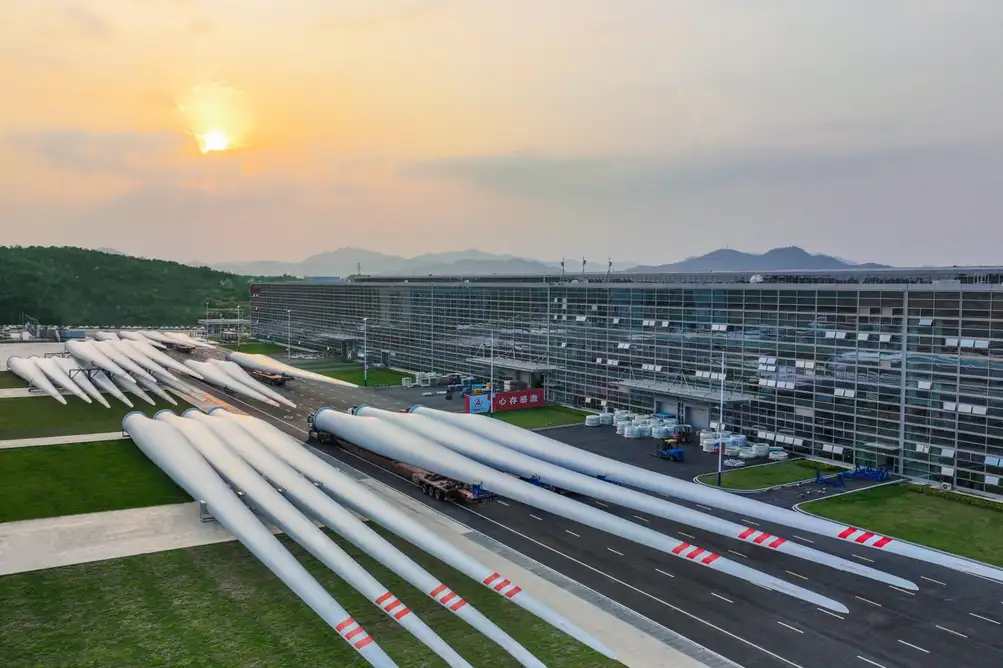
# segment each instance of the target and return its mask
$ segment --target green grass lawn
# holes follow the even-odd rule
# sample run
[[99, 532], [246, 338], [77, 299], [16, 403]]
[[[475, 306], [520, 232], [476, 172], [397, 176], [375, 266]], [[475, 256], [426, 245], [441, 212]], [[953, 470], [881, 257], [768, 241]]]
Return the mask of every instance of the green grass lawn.
[[[799, 459], [745, 468], [741, 468], [725, 471], [722, 476], [722, 487], [729, 489], [746, 490], [754, 490], [804, 480], [813, 479], [815, 475], [815, 469], [819, 468], [825, 474], [846, 469], [831, 465]], [[701, 475], [699, 481], [716, 486], [716, 473]]]
[[128, 394], [136, 407], [131, 409], [112, 397], [106, 395], [112, 407], [108, 408], [96, 403], [87, 404], [75, 396], [67, 396], [67, 405], [61, 405], [46, 395], [34, 397], [0, 399], [0, 440], [47, 437], [120, 431], [122, 418], [130, 411], [139, 410], [150, 416], [165, 407], [179, 413], [190, 406], [176, 397], [179, 405], [175, 407], [161, 400], [154, 407]]
[[[287, 347], [276, 344], [267, 342], [250, 342], [248, 343], [241, 343], [239, 347], [240, 352], [248, 354], [261, 354], [268, 355], [285, 354]], [[221, 347], [232, 350], [237, 350], [237, 343], [229, 343]]]
[[[403, 378], [413, 378], [413, 375], [383, 368], [370, 368], [368, 372], [368, 386], [392, 385], [400, 386]], [[359, 365], [352, 367], [323, 372], [323, 375], [358, 385], [363, 385], [363, 368]]]
[[9, 371], [0, 371], [0, 389], [15, 388], [22, 388], [27, 387], [27, 383], [17, 375]]
[[0, 450], [0, 522], [160, 505], [189, 501], [188, 495], [142, 453], [130, 439], [113, 441], [17, 448]]
[[495, 412], [495, 418], [526, 429], [533, 429], [583, 423], [587, 413], [571, 408], [560, 406], [544, 406], [542, 407]]
[[[357, 653], [240, 544], [232, 542], [0, 577], [0, 628], [4, 628], [3, 668], [34, 668], [38, 666], [109, 667], [166, 666], [211, 666], [215, 668], [330, 666], [360, 668], [368, 665]], [[530, 650], [548, 667], [595, 668], [618, 666], [499, 596], [407, 544], [392, 541]], [[338, 543], [475, 667], [517, 668], [518, 662], [449, 612], [348, 543]], [[291, 551], [402, 668], [439, 667], [445, 663], [377, 608], [296, 545], [282, 538]]]
[[909, 485], [901, 484], [881, 487], [802, 505], [803, 510], [837, 521], [989, 563], [1003, 567], [1003, 512], [947, 498], [911, 491]]

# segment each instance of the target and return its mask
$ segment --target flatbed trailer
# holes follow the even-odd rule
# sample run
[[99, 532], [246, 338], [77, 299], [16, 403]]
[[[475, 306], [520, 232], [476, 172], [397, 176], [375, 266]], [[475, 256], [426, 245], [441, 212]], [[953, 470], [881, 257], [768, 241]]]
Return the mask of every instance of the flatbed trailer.
[[391, 471], [410, 480], [421, 488], [425, 494], [439, 500], [471, 504], [484, 503], [496, 498], [495, 494], [482, 489], [476, 485], [470, 485], [427, 470], [379, 455], [326, 432], [317, 430], [309, 419], [309, 439], [322, 444], [334, 445], [380, 467]]
[[284, 386], [291, 378], [291, 377], [281, 374], [270, 373], [253, 369], [246, 370], [251, 377], [261, 382], [267, 383], [276, 386]]

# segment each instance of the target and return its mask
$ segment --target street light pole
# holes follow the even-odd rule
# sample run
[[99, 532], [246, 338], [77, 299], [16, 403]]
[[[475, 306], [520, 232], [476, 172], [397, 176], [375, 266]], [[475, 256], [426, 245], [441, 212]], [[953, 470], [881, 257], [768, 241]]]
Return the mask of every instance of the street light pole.
[[493, 329], [489, 332], [490, 338], [490, 364], [489, 387], [489, 407], [490, 413], [493, 417], [494, 411], [494, 398], [495, 394], [494, 381], [494, 332]]
[[241, 310], [239, 303], [236, 308], [237, 308], [237, 325], [238, 331], [237, 350], [239, 353], [242, 336]]
[[368, 317], [363, 317], [363, 333], [364, 337], [363, 350], [363, 385], [368, 387], [368, 347], [367, 342], [368, 324]]
[[287, 357], [291, 359], [291, 310], [287, 310]]
[[723, 457], [724, 448], [723, 439], [723, 417], [725, 390], [725, 351], [722, 349], [721, 364], [721, 377], [719, 410], [718, 431], [718, 453], [717, 486], [722, 487]]
[[207, 301], [205, 304], [205, 316], [204, 333], [206, 340], [209, 340], [209, 304]]

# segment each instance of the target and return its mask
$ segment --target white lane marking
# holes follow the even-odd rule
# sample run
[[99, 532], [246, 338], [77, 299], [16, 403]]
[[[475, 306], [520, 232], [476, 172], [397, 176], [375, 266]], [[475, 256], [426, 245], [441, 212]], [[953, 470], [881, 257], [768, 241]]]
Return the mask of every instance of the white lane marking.
[[924, 576], [921, 576], [920, 575], [921, 579], [938, 584], [942, 586], [947, 586], [946, 583]]
[[539, 521], [543, 521], [542, 518], [539, 517], [532, 514], [529, 514], [530, 517]]
[[777, 622], [778, 624], [796, 632], [800, 634], [801, 634], [805, 633], [803, 631], [778, 620]]
[[930, 655], [930, 651], [918, 646], [900, 639], [897, 639], [897, 642], [915, 649]]
[[[549, 546], [544, 543], [503, 524], [464, 505], [456, 504], [458, 508], [477, 516], [539, 546], [604, 577], [670, 609], [747, 646], [758, 650], [792, 668], [804, 668], [803, 666], [781, 656], [772, 651], [681, 608], [611, 575], [582, 561]], [[669, 574], [659, 571], [665, 575]]]
[[581, 536], [580, 535], [576, 533], [569, 530], [565, 529], [565, 532], [577, 538]]
[[716, 597], [728, 603], [734, 603], [733, 601], [725, 597], [711, 591], [711, 595]]
[[968, 636], [959, 632], [953, 630], [936, 624], [936, 628], [941, 630], [958, 636], [967, 639]]
[[974, 613], [969, 612], [969, 615], [994, 624], [996, 625], [1000, 625], [1000, 622]]
[[607, 550], [611, 552], [620, 556], [624, 556], [624, 553], [618, 551], [612, 548], [607, 547]]
[[855, 596], [855, 598], [875, 606], [878, 607], [883, 607], [883, 605], [870, 600], [859, 596]]
[[814, 544], [814, 541], [811, 540], [798, 535], [793, 535], [792, 533], [792, 537], [810, 544]]
[[876, 662], [859, 655], [856, 657], [861, 660], [878, 668], [887, 668], [884, 666]]
[[676, 577], [672, 574], [668, 573], [657, 568], [656, 567], [655, 571], [671, 578], [672, 578]]
[[784, 571], [791, 575], [802, 579], [807, 581], [809, 578], [789, 570]]
[[741, 522], [755, 526], [759, 526], [760, 525], [756, 522], [743, 518], [742, 518]]
[[685, 532], [679, 531], [678, 533], [681, 535], [691, 539], [694, 539], [695, 541], [695, 536], [692, 535]]
[[824, 613], [839, 619], [843, 620], [846, 619], [842, 616], [831, 611], [821, 608], [816, 608], [820, 611]]
[[599, 501], [596, 501], [595, 504], [604, 507], [608, 507], [610, 506], [606, 504]]
[[496, 502], [503, 506], [510, 507], [510, 504], [506, 502], [500, 500], [496, 500]]
[[728, 552], [729, 552], [743, 558], [748, 558], [748, 556], [736, 551], [729, 549]]
[[700, 504], [696, 504], [696, 506], [702, 509], [709, 511], [713, 511], [713, 509], [709, 507]]
[[633, 515], [633, 517], [646, 523], [647, 523], [651, 522], [647, 519], [643, 517], [635, 515]]
[[871, 563], [874, 563], [874, 560], [866, 557], [861, 556], [856, 554], [852, 554], [851, 556], [859, 560], [864, 561]]
[[892, 589], [897, 591], [911, 596], [915, 596], [915, 592], [911, 592], [894, 586], [889, 585]]

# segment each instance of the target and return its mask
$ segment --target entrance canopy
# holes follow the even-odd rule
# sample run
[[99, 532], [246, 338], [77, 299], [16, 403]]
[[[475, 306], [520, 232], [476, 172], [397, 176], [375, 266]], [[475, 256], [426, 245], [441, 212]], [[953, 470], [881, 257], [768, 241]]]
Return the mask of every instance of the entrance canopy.
[[[624, 379], [618, 382], [619, 386], [628, 390], [644, 391], [687, 400], [714, 403], [720, 401], [720, 389], [679, 382], [668, 382], [649, 380]], [[724, 403], [741, 403], [753, 401], [755, 396], [745, 393], [729, 390], [726, 385], [724, 395]]]

